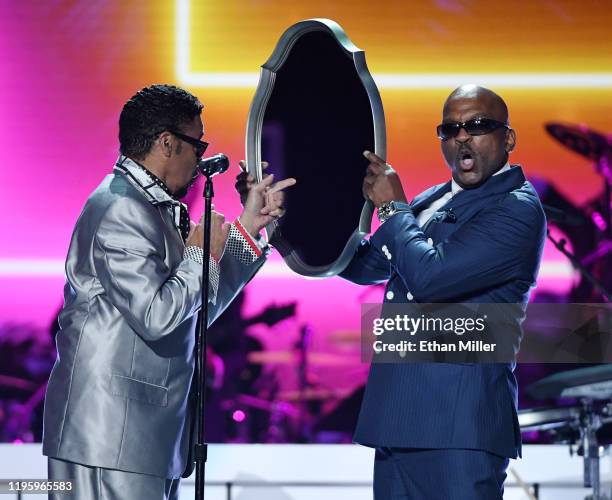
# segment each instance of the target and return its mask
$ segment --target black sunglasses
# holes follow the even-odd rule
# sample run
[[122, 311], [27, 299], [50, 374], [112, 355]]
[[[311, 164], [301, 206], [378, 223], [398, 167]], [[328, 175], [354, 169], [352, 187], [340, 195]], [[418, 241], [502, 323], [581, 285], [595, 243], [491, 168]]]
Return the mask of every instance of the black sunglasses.
[[485, 118], [476, 118], [463, 122], [453, 122], [443, 123], [437, 126], [437, 136], [443, 141], [456, 137], [462, 128], [471, 136], [475, 136], [488, 134], [500, 128], [510, 129], [510, 127], [505, 123], [493, 119]]
[[196, 148], [196, 155], [198, 159], [202, 157], [207, 148], [209, 143], [202, 141], [181, 133], [173, 130], [167, 130], [171, 133], [180, 139], [188, 143]]

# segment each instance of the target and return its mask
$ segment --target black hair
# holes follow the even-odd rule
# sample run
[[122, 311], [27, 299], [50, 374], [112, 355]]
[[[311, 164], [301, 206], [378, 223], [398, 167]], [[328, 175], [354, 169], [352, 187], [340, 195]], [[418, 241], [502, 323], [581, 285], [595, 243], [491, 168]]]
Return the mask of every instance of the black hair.
[[203, 106], [194, 95], [176, 86], [163, 84], [156, 84], [144, 88], [139, 91], [124, 104], [119, 120], [119, 131], [120, 153], [137, 160], [142, 160], [150, 151], [157, 137], [163, 132], [169, 130], [181, 131], [183, 126], [188, 124], [197, 116], [201, 114]]

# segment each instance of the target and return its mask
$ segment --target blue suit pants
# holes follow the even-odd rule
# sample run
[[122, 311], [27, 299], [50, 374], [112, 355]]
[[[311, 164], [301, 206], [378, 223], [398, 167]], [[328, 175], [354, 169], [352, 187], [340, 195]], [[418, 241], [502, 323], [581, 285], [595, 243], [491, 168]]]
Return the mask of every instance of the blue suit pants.
[[376, 448], [374, 474], [374, 500], [503, 500], [503, 485], [509, 460], [482, 450], [450, 449]]

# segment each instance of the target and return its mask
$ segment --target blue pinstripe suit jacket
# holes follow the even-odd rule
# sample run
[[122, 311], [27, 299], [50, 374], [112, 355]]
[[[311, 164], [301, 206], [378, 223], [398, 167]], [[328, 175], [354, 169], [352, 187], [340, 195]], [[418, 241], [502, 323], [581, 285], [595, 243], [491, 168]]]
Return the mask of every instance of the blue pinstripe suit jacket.
[[[543, 209], [536, 193], [519, 166], [513, 166], [509, 171], [493, 176], [477, 188], [459, 192], [421, 228], [414, 217], [451, 189], [450, 182], [433, 187], [418, 196], [385, 222], [368, 241], [364, 241], [341, 276], [357, 284], [372, 284], [386, 281], [385, 302], [436, 302], [517, 303], [526, 305], [530, 290], [535, 284], [544, 244], [546, 223]], [[517, 418], [517, 386], [512, 364], [460, 364], [424, 363], [386, 364], [372, 364], [354, 438], [356, 442], [370, 446], [421, 448], [459, 448], [485, 450], [501, 456], [515, 458], [521, 454], [520, 431]]]

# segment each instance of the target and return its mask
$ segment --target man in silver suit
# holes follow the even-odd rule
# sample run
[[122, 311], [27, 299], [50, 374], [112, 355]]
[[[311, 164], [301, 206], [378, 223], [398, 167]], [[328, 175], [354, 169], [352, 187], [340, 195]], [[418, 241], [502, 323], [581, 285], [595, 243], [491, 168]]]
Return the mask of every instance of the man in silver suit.
[[[61, 329], [56, 337], [58, 356], [50, 378], [44, 408], [43, 453], [49, 457], [49, 479], [72, 481], [72, 498], [84, 499], [176, 500], [180, 478], [191, 473], [190, 453], [194, 438], [194, 407], [190, 392], [194, 368], [195, 325], [201, 302], [203, 247], [203, 222], [191, 223], [185, 206], [179, 200], [196, 177], [196, 166], [207, 145], [203, 140], [202, 105], [191, 93], [171, 85], [154, 85], [140, 90], [124, 105], [119, 122], [120, 156], [113, 170], [88, 199], [74, 229], [66, 261], [65, 303], [59, 318]], [[209, 322], [213, 322], [263, 264], [267, 250], [258, 232], [273, 219], [282, 216], [282, 189], [296, 182], [291, 178], [274, 184], [269, 176], [252, 188], [241, 216], [229, 225], [221, 214], [213, 213], [211, 242]]]

